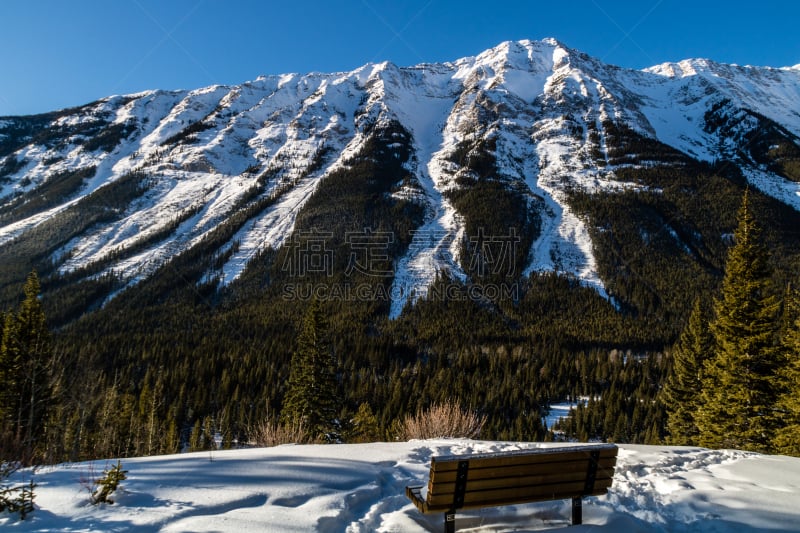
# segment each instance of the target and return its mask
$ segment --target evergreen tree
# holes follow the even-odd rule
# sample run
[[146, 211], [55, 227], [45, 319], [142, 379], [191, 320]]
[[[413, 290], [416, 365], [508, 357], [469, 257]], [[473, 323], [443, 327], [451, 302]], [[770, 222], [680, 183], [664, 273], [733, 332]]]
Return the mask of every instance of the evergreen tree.
[[195, 422], [191, 431], [189, 442], [189, 451], [203, 451], [203, 429], [201, 420], [198, 418]]
[[774, 434], [780, 423], [775, 408], [777, 397], [777, 374], [780, 364], [779, 351], [775, 344], [779, 302], [772, 285], [768, 251], [760, 240], [760, 231], [750, 206], [746, 191], [738, 215], [738, 225], [734, 235], [735, 243], [728, 253], [721, 298], [714, 301], [715, 318], [711, 327], [716, 343], [715, 355], [706, 362], [702, 396], [703, 404], [698, 414], [697, 424], [700, 433], [698, 441], [703, 446], [736, 448], [757, 451], [769, 451]]
[[662, 394], [662, 401], [667, 411], [667, 427], [669, 434], [669, 442], [678, 445], [696, 445], [699, 432], [695, 419], [701, 404], [702, 375], [705, 362], [714, 351], [714, 339], [709, 328], [708, 314], [701, 302], [697, 299], [687, 324], [673, 353], [672, 364]]
[[165, 437], [162, 426], [160, 413], [162, 405], [163, 389], [163, 375], [161, 371], [158, 371], [154, 386], [151, 387], [150, 382], [154, 380], [148, 374], [145, 379], [145, 383], [139, 396], [138, 409], [138, 415], [142, 425], [142, 441], [136, 444], [145, 455], [152, 455], [158, 452], [162, 444]]
[[38, 442], [43, 433], [51, 392], [51, 339], [39, 298], [40, 286], [36, 272], [30, 272], [24, 287], [24, 299], [16, 316], [7, 315], [0, 345], [0, 411], [7, 445], [12, 442], [20, 459], [29, 460], [35, 455]]
[[213, 422], [212, 417], [208, 416], [203, 419], [202, 442], [202, 446], [204, 450], [209, 450], [216, 449], [217, 447], [215, 439], [215, 431]]
[[372, 442], [380, 440], [381, 436], [380, 428], [377, 419], [368, 403], [364, 402], [359, 405], [357, 413], [351, 418], [351, 429], [349, 437], [349, 442]]
[[778, 406], [784, 418], [784, 426], [777, 431], [774, 443], [776, 450], [780, 453], [790, 455], [800, 456], [800, 294], [793, 294], [787, 301], [787, 305], [789, 316], [794, 318], [787, 329], [783, 338], [783, 344], [786, 356], [786, 365], [784, 373], [785, 383], [784, 391], [778, 402]]
[[97, 454], [101, 456], [121, 456], [126, 454], [127, 450], [125, 445], [128, 440], [128, 432], [130, 428], [130, 420], [132, 416], [134, 400], [132, 395], [119, 393], [119, 387], [116, 376], [114, 380], [107, 388], [100, 404], [97, 419], [98, 430], [102, 438]]
[[[0, 318], [0, 360], [0, 442], [8, 446], [14, 440], [16, 416], [18, 411], [16, 407], [19, 397], [18, 391], [20, 378], [19, 360], [16, 331], [16, 320], [13, 313], [1, 313]], [[0, 451], [7, 451], [4, 446], [0, 443]]]
[[338, 411], [338, 391], [333, 353], [327, 338], [327, 325], [319, 302], [314, 300], [305, 313], [298, 338], [298, 346], [292, 357], [287, 393], [284, 399], [281, 417], [283, 422], [304, 428], [312, 438], [320, 438], [331, 441], [335, 439], [336, 425], [335, 418]]
[[169, 454], [179, 453], [180, 449], [180, 431], [174, 418], [170, 418], [167, 429], [162, 448], [164, 453]]

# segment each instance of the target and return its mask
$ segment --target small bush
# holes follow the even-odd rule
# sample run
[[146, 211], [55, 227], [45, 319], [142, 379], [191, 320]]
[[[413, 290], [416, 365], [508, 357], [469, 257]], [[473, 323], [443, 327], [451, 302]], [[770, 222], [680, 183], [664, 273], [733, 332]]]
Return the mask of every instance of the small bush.
[[32, 478], [27, 485], [15, 486], [7, 485], [6, 480], [18, 469], [18, 465], [10, 463], [2, 463], [0, 466], [0, 513], [7, 511], [10, 513], [19, 513], [20, 520], [24, 520], [28, 515], [34, 511], [33, 501], [35, 497], [34, 491], [35, 485]]
[[456, 401], [450, 400], [443, 403], [434, 405], [426, 410], [420, 410], [414, 415], [407, 415], [400, 426], [400, 440], [439, 438], [447, 437], [456, 438], [473, 438], [478, 437], [486, 421], [486, 416], [471, 412], [464, 411]]
[[117, 489], [122, 481], [126, 479], [127, 470], [123, 470], [119, 459], [117, 463], [111, 468], [103, 471], [103, 476], [93, 482], [98, 487], [92, 492], [91, 497], [92, 504], [106, 503], [113, 504], [114, 502], [110, 497]]
[[250, 429], [249, 434], [251, 443], [257, 446], [273, 447], [283, 444], [302, 444], [314, 442], [312, 438], [302, 423], [294, 424], [282, 424], [271, 418], [267, 418]]

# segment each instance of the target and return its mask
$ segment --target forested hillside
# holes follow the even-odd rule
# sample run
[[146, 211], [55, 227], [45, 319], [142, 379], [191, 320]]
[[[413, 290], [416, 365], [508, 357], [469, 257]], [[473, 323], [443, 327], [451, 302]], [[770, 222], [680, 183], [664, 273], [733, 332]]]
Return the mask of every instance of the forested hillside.
[[[687, 323], [692, 301], [716, 298], [730, 244], [712, 247], [702, 235], [732, 234], [745, 184], [734, 174], [726, 176], [709, 166], [675, 168], [661, 194], [625, 192], [602, 194], [589, 202], [585, 193], [574, 191], [571, 201], [596, 230], [599, 267], [607, 276], [612, 302], [563, 273], [544, 273], [516, 279], [512, 298], [476, 298], [475, 286], [441, 278], [431, 290], [429, 299], [420, 301], [395, 321], [387, 318], [387, 279], [348, 270], [348, 263], [335, 264], [327, 271], [299, 273], [292, 264], [294, 244], [254, 259], [245, 276], [223, 291], [202, 279], [202, 262], [215, 259], [192, 249], [162, 268], [162, 272], [72, 323], [52, 323], [55, 332], [46, 373], [48, 396], [42, 398], [37, 455], [49, 461], [173, 452], [186, 447], [209, 447], [215, 439], [228, 446], [247, 441], [254, 426], [281, 413], [289, 386], [292, 355], [296, 351], [306, 309], [316, 300], [325, 318], [325, 333], [335, 365], [337, 432], [342, 440], [360, 439], [354, 416], [365, 404], [375, 416], [380, 437], [392, 440], [393, 424], [407, 414], [450, 399], [487, 416], [482, 438], [536, 440], [554, 438], [541, 420], [550, 402], [587, 396], [590, 400], [562, 429], [573, 438], [653, 443], [669, 437], [665, 407], [659, 394], [674, 353], [672, 346]], [[795, 271], [787, 267], [797, 261], [799, 214], [756, 192], [750, 191], [752, 211], [765, 228], [762, 244], [770, 249], [774, 297], [781, 298]], [[351, 196], [316, 208], [313, 198], [301, 221], [325, 216], [330, 205], [350, 218], [369, 211], [378, 229], [402, 223], [400, 203], [378, 211], [373, 196]], [[668, 172], [664, 169], [638, 173], [637, 178], [655, 188]], [[394, 171], [353, 164], [349, 179]], [[347, 300], [344, 291], [358, 285], [370, 298]], [[46, 294], [41, 305], [52, 316], [59, 300]], [[302, 225], [296, 230], [298, 239], [314, 237]], [[328, 199], [337, 193], [323, 188], [316, 194]]]

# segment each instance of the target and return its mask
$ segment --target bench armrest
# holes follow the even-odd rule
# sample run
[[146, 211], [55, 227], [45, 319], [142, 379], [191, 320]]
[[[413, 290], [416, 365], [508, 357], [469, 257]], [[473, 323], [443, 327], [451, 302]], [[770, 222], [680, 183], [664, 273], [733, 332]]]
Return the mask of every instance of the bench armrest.
[[421, 493], [421, 489], [425, 486], [406, 486], [406, 495], [412, 502], [416, 506], [418, 510], [424, 514], [427, 512], [427, 502], [422, 498]]

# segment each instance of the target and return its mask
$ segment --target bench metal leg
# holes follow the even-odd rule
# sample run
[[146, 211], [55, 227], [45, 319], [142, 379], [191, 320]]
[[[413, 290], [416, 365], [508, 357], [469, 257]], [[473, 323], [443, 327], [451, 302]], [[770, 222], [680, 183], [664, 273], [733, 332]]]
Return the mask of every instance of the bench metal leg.
[[578, 525], [582, 524], [582, 497], [572, 497], [572, 525]]
[[445, 513], [445, 533], [455, 533], [455, 510], [452, 510]]

